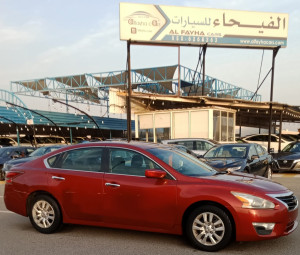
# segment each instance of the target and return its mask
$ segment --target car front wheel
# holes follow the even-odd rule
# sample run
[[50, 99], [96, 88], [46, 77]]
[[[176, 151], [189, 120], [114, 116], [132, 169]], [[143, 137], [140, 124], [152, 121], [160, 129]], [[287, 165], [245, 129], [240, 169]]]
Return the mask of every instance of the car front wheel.
[[201, 250], [208, 251], [217, 251], [223, 248], [228, 245], [231, 240], [233, 229], [231, 221], [227, 213], [218, 207], [211, 205], [206, 205], [197, 208], [189, 215], [186, 226], [186, 234], [189, 241], [197, 248]]
[[265, 177], [269, 179], [272, 179], [272, 170], [270, 166], [268, 165], [267, 169], [264, 176]]
[[60, 209], [56, 201], [52, 198], [46, 195], [40, 195], [36, 197], [32, 200], [31, 207], [30, 206], [29, 216], [31, 223], [35, 229], [42, 233], [48, 234], [52, 233], [56, 231], [61, 227], [62, 223], [62, 218]]

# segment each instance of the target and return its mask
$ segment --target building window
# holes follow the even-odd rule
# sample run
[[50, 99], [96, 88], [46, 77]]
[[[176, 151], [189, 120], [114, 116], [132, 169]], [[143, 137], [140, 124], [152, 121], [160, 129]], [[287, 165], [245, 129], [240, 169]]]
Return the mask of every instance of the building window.
[[213, 139], [217, 141], [220, 141], [220, 111], [213, 111]]
[[139, 131], [138, 136], [140, 140], [148, 142], [152, 142], [154, 141], [153, 130], [153, 115], [151, 114], [146, 114], [148, 115], [144, 115], [138, 116], [138, 129]]
[[221, 141], [227, 141], [228, 129], [228, 125], [227, 112], [221, 112]]
[[235, 127], [234, 118], [234, 114], [232, 113], [228, 113], [228, 141], [233, 142], [234, 140]]
[[234, 113], [230, 113], [225, 111], [214, 111], [213, 114], [213, 139], [217, 141], [226, 142], [233, 142], [234, 140], [235, 122]]
[[155, 142], [161, 142], [161, 140], [166, 140], [171, 138], [170, 135], [171, 120], [170, 113], [157, 113], [154, 115], [155, 119], [155, 134], [156, 138]]

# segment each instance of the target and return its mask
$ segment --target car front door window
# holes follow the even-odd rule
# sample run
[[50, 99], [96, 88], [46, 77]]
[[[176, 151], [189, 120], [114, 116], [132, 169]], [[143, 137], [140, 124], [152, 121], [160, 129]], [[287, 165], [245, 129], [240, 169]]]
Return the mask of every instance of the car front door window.
[[160, 167], [148, 158], [141, 154], [134, 151], [127, 150], [121, 149], [110, 149], [109, 154], [109, 172], [111, 173], [128, 175], [141, 176], [145, 176], [145, 170], [148, 169], [161, 169]]

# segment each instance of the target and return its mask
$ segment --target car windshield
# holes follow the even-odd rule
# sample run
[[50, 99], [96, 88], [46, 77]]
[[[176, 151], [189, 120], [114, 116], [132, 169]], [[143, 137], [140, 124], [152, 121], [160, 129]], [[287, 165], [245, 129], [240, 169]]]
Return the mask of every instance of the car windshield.
[[284, 148], [282, 151], [285, 152], [300, 152], [300, 143], [291, 143], [289, 144], [285, 147]]
[[209, 176], [214, 175], [217, 171], [215, 170], [211, 167], [200, 161], [196, 158], [178, 149], [172, 148], [153, 148], [146, 150], [170, 166], [175, 170], [180, 173], [184, 175], [191, 176]]
[[204, 158], [245, 158], [247, 154], [247, 146], [243, 146], [236, 144], [238, 145], [226, 145], [215, 147], [208, 151], [204, 156]]

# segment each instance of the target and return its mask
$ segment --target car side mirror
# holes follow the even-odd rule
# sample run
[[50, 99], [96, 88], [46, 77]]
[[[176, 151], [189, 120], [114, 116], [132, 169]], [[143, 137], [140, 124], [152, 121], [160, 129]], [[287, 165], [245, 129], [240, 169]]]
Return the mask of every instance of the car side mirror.
[[166, 176], [166, 172], [161, 170], [153, 169], [148, 169], [150, 170], [145, 170], [145, 176], [148, 178], [153, 178], [162, 179]]

